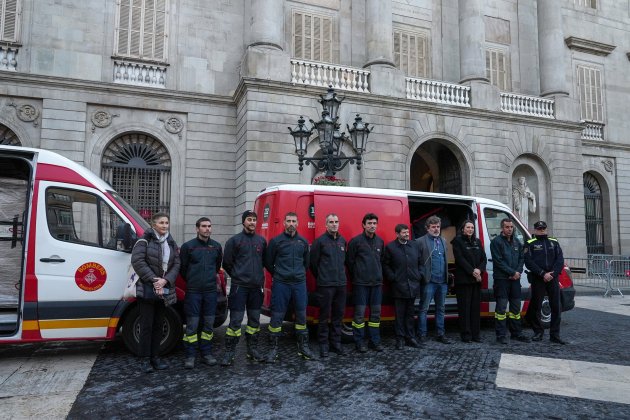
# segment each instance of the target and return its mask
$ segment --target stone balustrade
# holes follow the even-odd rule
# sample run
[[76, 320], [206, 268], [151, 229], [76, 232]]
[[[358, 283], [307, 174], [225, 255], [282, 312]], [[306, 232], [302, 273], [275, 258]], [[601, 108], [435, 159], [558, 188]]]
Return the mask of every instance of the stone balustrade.
[[501, 111], [508, 113], [538, 117], [543, 118], [554, 119], [554, 102], [553, 100], [532, 96], [502, 92], [500, 93], [501, 101]]
[[330, 85], [335, 89], [369, 93], [369, 79], [370, 71], [362, 69], [325, 63], [293, 59], [291, 61], [292, 68], [291, 77], [291, 83], [326, 87]]
[[0, 70], [9, 71], [16, 71], [17, 63], [18, 47], [0, 44]]
[[466, 107], [470, 107], [470, 87], [466, 86], [431, 80], [406, 77], [406, 98], [411, 99], [436, 103]]
[[126, 60], [115, 59], [114, 64], [113, 79], [115, 83], [140, 86], [145, 86], [163, 88], [166, 86], [166, 74], [167, 66], [149, 63], [137, 62]]
[[604, 140], [604, 124], [600, 122], [588, 121], [581, 121], [584, 125], [582, 132], [581, 138], [588, 140]]

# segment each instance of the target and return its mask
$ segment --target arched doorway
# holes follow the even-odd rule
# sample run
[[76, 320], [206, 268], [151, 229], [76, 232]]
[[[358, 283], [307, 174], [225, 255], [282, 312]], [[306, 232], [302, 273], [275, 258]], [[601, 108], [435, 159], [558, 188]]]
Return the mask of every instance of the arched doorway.
[[0, 145], [22, 146], [22, 145], [19, 139], [15, 133], [11, 129], [4, 125], [0, 123]]
[[169, 153], [161, 142], [153, 137], [142, 133], [127, 133], [116, 138], [108, 145], [103, 154], [102, 163], [102, 177], [144, 218], [149, 220], [155, 212], [170, 212], [171, 180], [171, 159]]
[[459, 160], [455, 154], [445, 145], [435, 140], [431, 140], [422, 144], [415, 152], [411, 162], [410, 177], [410, 189], [416, 191], [421, 191], [454, 194], [463, 194], [463, 182], [462, 171]]
[[602, 192], [600, 184], [594, 175], [588, 172], [583, 175], [585, 221], [587, 250], [587, 254], [601, 254], [605, 253], [605, 237], [604, 233], [605, 225], [602, 198]]

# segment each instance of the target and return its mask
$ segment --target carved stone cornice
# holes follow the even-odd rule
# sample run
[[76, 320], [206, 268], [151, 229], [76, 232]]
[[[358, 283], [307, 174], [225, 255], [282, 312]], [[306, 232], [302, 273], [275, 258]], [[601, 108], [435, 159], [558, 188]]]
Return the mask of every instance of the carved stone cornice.
[[571, 36], [565, 39], [565, 43], [570, 49], [591, 54], [601, 56], [608, 56], [617, 46], [607, 44], [578, 37]]

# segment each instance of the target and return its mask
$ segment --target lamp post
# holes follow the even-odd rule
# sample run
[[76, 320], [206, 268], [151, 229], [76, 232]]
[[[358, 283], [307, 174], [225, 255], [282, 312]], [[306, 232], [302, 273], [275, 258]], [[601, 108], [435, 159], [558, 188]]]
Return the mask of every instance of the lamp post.
[[[363, 122], [358, 113], [351, 127], [347, 125], [350, 138], [344, 133], [339, 131], [340, 127], [338, 112], [344, 97], [339, 98], [333, 88], [329, 86], [327, 93], [320, 96], [320, 103], [323, 108], [320, 121], [316, 122], [310, 118], [311, 128], [306, 128], [304, 116], [299, 116], [298, 125], [293, 129], [288, 127], [290, 133], [293, 137], [295, 146], [295, 152], [298, 157], [299, 171], [303, 170], [304, 163], [308, 165], [312, 164], [320, 171], [325, 171], [327, 177], [333, 176], [347, 165], [356, 163], [357, 170], [361, 170], [362, 158], [368, 137], [373, 128]], [[318, 133], [319, 145], [322, 152], [322, 157], [306, 157], [309, 138], [315, 129]], [[353, 146], [357, 153], [355, 156], [342, 156], [341, 151], [344, 141], [352, 140]]]

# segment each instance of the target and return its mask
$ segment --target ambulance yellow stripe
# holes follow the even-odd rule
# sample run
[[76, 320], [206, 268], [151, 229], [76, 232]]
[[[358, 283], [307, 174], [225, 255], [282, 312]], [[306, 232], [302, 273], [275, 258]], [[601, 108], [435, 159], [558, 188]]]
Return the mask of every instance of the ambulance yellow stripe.
[[97, 318], [95, 319], [78, 319], [56, 320], [39, 320], [39, 328], [43, 330], [46, 329], [53, 329], [76, 328], [86, 328], [109, 327], [111, 323], [111, 318]]
[[28, 330], [39, 330], [39, 325], [38, 321], [23, 321], [22, 325], [22, 329], [23, 331]]

